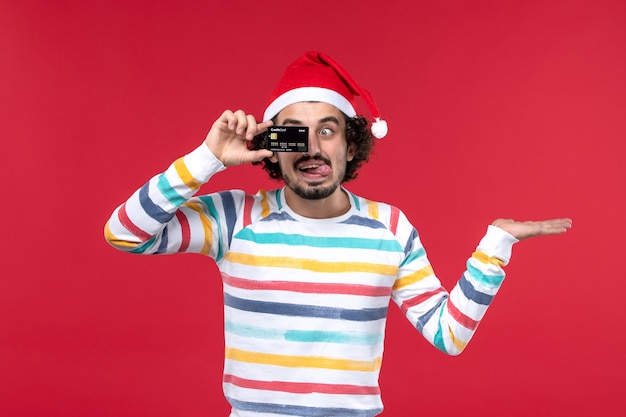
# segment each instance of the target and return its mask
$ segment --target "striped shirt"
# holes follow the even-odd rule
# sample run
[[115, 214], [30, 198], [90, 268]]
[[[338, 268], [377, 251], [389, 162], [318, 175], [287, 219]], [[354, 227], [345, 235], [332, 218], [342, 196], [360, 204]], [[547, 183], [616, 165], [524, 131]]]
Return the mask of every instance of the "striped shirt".
[[105, 228], [105, 237], [117, 249], [136, 254], [199, 253], [212, 257], [218, 265], [223, 280], [225, 331], [224, 393], [232, 408], [232, 417], [309, 416], [347, 416], [370, 417], [380, 414], [383, 408], [378, 381], [382, 358], [387, 310], [391, 300], [398, 305], [409, 321], [433, 345], [447, 354], [458, 355], [470, 340], [504, 278], [503, 266], [508, 262], [515, 238], [498, 228], [489, 226], [487, 233], [467, 262], [467, 269], [450, 292], [443, 288], [433, 271], [416, 230], [399, 209], [390, 205], [365, 199], [347, 191], [352, 208], [344, 215], [327, 219], [309, 219], [294, 213], [285, 202], [284, 189], [260, 191], [254, 196], [235, 190], [193, 197], [199, 187], [224, 167], [203, 144], [191, 153], [177, 160], [164, 172], [154, 177], [114, 211]]

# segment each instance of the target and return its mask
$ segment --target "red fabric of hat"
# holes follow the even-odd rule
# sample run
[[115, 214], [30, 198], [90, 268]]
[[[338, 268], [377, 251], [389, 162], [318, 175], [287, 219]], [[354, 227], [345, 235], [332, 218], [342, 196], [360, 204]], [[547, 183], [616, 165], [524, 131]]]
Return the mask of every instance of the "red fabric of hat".
[[356, 117], [355, 97], [361, 95], [376, 120], [371, 127], [373, 135], [378, 138], [384, 137], [388, 131], [386, 122], [380, 119], [379, 111], [370, 93], [358, 85], [354, 79], [339, 65], [328, 56], [320, 52], [308, 52], [288, 66], [278, 84], [272, 93], [267, 107], [264, 114], [264, 121], [272, 119], [283, 109], [289, 105], [297, 102], [312, 101], [324, 102], [333, 105], [349, 117]]

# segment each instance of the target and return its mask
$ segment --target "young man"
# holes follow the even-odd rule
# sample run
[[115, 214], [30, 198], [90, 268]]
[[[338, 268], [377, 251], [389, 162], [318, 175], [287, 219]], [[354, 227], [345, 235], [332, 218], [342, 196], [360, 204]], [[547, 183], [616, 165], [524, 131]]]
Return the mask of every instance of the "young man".
[[[225, 342], [224, 393], [232, 408], [231, 416], [375, 416], [383, 411], [378, 382], [388, 304], [392, 299], [421, 334], [442, 352], [458, 355], [469, 341], [504, 278], [503, 266], [509, 261], [512, 245], [523, 238], [562, 233], [572, 225], [568, 218], [530, 223], [499, 219], [492, 224], [467, 263], [468, 269], [449, 293], [439, 284], [415, 229], [397, 207], [353, 195], [341, 185], [355, 176], [359, 166], [368, 159], [373, 140], [363, 117], [356, 117], [354, 95], [362, 95], [377, 120], [371, 127], [378, 138], [387, 133], [371, 97], [340, 66], [322, 53], [308, 53], [289, 66], [273, 94], [261, 123], [242, 111], [225, 111], [214, 123], [202, 145], [153, 178], [115, 210], [105, 228], [105, 237], [114, 247], [132, 253], [148, 254], [194, 252], [212, 256], [221, 271], [224, 289]], [[285, 187], [252, 195], [236, 190], [195, 197], [195, 191], [215, 174], [230, 166], [261, 162], [272, 177], [284, 180]], [[272, 152], [261, 147], [262, 137], [271, 125], [308, 127], [308, 152]]]

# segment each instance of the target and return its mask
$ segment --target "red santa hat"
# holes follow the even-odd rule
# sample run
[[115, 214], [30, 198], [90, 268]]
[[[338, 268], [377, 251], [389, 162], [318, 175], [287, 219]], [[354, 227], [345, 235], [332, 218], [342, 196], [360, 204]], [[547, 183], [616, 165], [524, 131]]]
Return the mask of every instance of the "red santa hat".
[[370, 93], [365, 89], [359, 86], [353, 78], [339, 65], [325, 54], [318, 52], [309, 52], [299, 58], [288, 67], [272, 93], [263, 118], [264, 122], [270, 120], [288, 105], [299, 102], [310, 101], [324, 102], [333, 105], [349, 117], [356, 116], [355, 96], [359, 96], [363, 98], [374, 118], [371, 128], [373, 135], [377, 138], [382, 138], [386, 135], [388, 130], [386, 121], [382, 120], [377, 107]]

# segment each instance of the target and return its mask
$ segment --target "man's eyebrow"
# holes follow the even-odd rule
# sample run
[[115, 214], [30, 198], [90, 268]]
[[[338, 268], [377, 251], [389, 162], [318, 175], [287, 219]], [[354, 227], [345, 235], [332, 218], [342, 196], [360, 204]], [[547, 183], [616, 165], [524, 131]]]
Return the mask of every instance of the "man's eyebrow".
[[[336, 117], [332, 116], [328, 116], [326, 117], [322, 117], [324, 118], [318, 120], [318, 124], [322, 124], [330, 122], [334, 123], [338, 125], [340, 124], [339, 119]], [[288, 118], [283, 121], [282, 121], [281, 125], [303, 125], [303, 123], [301, 120]]]
[[338, 125], [340, 124], [339, 121], [339, 119], [333, 116], [328, 116], [321, 119], [320, 119], [318, 123], [323, 124], [323, 123], [332, 122]]
[[291, 119], [287, 118], [280, 124], [283, 125], [301, 125], [303, 124], [302, 121], [295, 119]]

